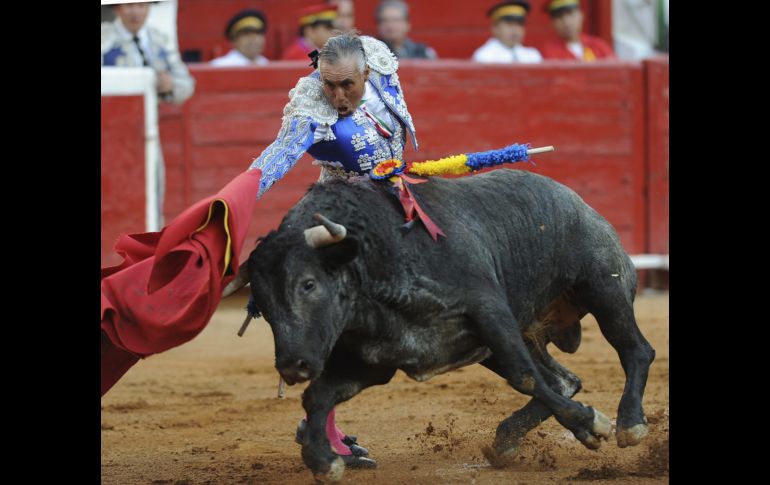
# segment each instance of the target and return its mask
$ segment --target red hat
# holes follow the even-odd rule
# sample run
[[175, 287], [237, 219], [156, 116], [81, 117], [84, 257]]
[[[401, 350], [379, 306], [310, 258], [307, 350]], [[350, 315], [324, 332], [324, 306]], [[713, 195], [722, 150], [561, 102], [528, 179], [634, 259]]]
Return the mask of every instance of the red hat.
[[300, 27], [311, 25], [318, 22], [324, 22], [333, 23], [337, 16], [338, 5], [330, 5], [326, 3], [322, 3], [304, 8], [298, 11], [299, 16], [298, 23]]

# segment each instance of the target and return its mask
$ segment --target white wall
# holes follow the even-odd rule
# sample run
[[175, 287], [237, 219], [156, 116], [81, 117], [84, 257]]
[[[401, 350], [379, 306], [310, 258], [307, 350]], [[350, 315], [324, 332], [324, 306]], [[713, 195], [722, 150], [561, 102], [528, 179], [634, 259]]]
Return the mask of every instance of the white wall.
[[637, 60], [655, 55], [655, 47], [658, 41], [658, 10], [661, 1], [664, 11], [665, 24], [668, 25], [668, 0], [613, 0], [612, 6], [614, 50], [621, 59], [632, 60]]

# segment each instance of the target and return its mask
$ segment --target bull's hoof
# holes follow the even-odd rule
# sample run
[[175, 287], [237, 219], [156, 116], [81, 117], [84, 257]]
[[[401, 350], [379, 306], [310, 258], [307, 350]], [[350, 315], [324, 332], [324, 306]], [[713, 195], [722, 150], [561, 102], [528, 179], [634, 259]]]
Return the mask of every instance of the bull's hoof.
[[595, 450], [600, 448], [602, 439], [608, 439], [611, 433], [612, 427], [609, 418], [599, 411], [593, 408], [589, 408], [594, 412], [594, 417], [589, 430], [582, 431], [575, 434], [575, 437], [585, 446], [590, 449]]
[[522, 432], [518, 428], [513, 431], [509, 431], [507, 435], [502, 434], [504, 422], [498, 428], [498, 433], [493, 443], [492, 447], [486, 447], [482, 448], [482, 452], [493, 467], [500, 468], [506, 467], [513, 464], [515, 458], [517, 458], [522, 439], [527, 431]]
[[592, 432], [602, 438], [607, 439], [610, 437], [612, 426], [610, 419], [605, 415], [599, 411], [592, 408], [594, 412], [594, 418], [592, 426]]
[[492, 467], [499, 468], [504, 468], [512, 465], [515, 463], [515, 459], [518, 455], [518, 446], [514, 446], [503, 450], [498, 450], [496, 446], [492, 447], [486, 446], [481, 449], [483, 454]]
[[341, 457], [337, 457], [330, 465], [329, 471], [323, 472], [318, 472], [314, 473], [314, 477], [317, 483], [324, 483], [337, 482], [341, 480], [344, 473], [345, 465]]
[[641, 423], [626, 429], [617, 428], [616, 437], [618, 447], [621, 448], [638, 445], [644, 437], [648, 434], [649, 430], [647, 424]]

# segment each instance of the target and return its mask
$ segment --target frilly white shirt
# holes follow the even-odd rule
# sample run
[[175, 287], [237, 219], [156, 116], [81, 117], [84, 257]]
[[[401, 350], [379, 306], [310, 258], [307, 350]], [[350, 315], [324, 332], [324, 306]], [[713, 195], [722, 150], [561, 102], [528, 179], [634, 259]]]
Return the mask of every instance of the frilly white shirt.
[[539, 63], [543, 61], [542, 56], [538, 50], [534, 48], [524, 46], [519, 44], [511, 48], [508, 47], [496, 38], [489, 38], [487, 42], [476, 50], [471, 58], [476, 62], [491, 63]]

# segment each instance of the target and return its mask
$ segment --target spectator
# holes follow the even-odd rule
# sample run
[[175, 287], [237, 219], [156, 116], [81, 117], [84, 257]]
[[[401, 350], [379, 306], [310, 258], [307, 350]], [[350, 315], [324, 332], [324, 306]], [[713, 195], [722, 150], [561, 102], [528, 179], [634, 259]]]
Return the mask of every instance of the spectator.
[[326, 0], [329, 4], [337, 6], [337, 18], [335, 24], [335, 28], [343, 32], [353, 31], [355, 22], [354, 17], [354, 4], [353, 0]]
[[655, 56], [658, 52], [665, 52], [665, 41], [668, 11], [667, 1], [659, 0], [612, 0], [612, 37], [614, 51], [618, 58], [625, 60], [639, 60]]
[[139, 67], [145, 66], [155, 69], [157, 76], [157, 88], [160, 99], [167, 102], [181, 104], [194, 93], [194, 82], [180, 56], [176, 47], [171, 44], [167, 35], [156, 29], [145, 25], [149, 13], [150, 3], [127, 3], [114, 5], [117, 18], [112, 22], [106, 22], [101, 24], [101, 66]]
[[265, 35], [267, 24], [264, 14], [257, 10], [247, 9], [236, 14], [228, 23], [224, 35], [231, 41], [233, 48], [225, 55], [212, 60], [211, 65], [221, 67], [266, 65], [269, 61], [262, 55], [265, 45]]
[[546, 43], [542, 50], [542, 54], [545, 59], [555, 59], [576, 60], [590, 62], [600, 59], [614, 59], [615, 55], [611, 47], [601, 38], [582, 33], [583, 21], [584, 19], [579, 0], [550, 0], [544, 5], [551, 18], [552, 24], [559, 37]]
[[385, 0], [377, 7], [376, 18], [380, 38], [398, 58], [436, 59], [437, 55], [434, 49], [426, 45], [412, 41], [407, 36], [411, 28], [409, 20], [409, 6], [401, 0]]
[[331, 36], [332, 32], [337, 16], [337, 5], [330, 5], [325, 3], [308, 7], [300, 10], [300, 16], [298, 20], [299, 28], [299, 36], [292, 45], [287, 48], [282, 57], [283, 60], [310, 60], [308, 56], [313, 50], [317, 50], [321, 48]]
[[499, 3], [488, 10], [487, 15], [491, 21], [491, 32], [493, 37], [475, 51], [472, 57], [473, 61], [491, 63], [508, 63], [512, 62], [531, 63], [537, 63], [542, 62], [542, 56], [537, 49], [521, 45], [525, 35], [525, 25], [526, 17], [531, 7], [527, 0], [512, 0]]
[[[195, 83], [182, 60], [177, 48], [169, 41], [169, 36], [154, 28], [145, 24], [150, 11], [150, 3], [128, 3], [114, 5], [116, 17], [114, 21], [101, 23], [101, 66], [136, 67], [149, 67], [155, 70], [157, 77], [157, 89], [159, 100], [169, 103], [180, 104], [193, 95]], [[156, 175], [158, 182], [156, 197], [157, 204], [156, 208], [159, 226], [164, 226], [165, 166], [162, 151], [159, 147], [157, 155], [158, 162]]]

